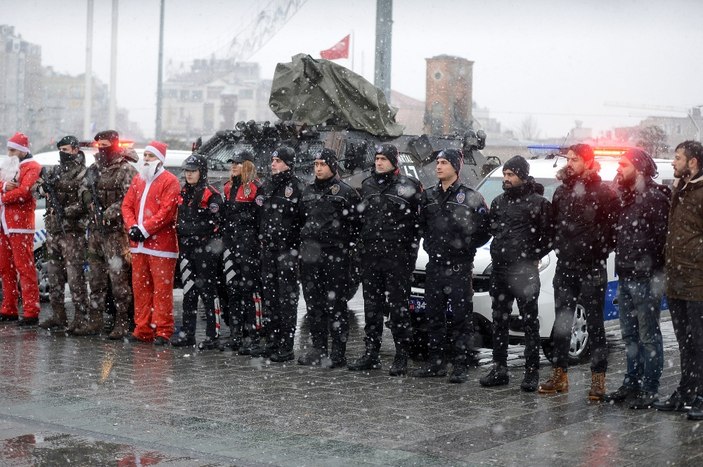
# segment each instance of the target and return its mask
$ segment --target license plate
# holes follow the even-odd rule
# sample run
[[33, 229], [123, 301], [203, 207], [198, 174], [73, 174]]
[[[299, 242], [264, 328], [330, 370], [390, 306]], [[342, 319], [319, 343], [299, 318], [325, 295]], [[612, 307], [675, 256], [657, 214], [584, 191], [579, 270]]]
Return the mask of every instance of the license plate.
[[425, 297], [411, 295], [409, 303], [410, 313], [424, 313], [426, 305], [424, 298]]

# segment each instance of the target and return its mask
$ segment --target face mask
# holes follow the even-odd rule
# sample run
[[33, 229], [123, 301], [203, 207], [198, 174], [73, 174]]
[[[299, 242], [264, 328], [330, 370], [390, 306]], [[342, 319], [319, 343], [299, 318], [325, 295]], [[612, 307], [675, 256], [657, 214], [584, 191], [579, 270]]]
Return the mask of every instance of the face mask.
[[112, 162], [114, 155], [114, 151], [112, 147], [100, 147], [98, 151], [95, 156], [102, 165], [108, 165]]
[[138, 171], [141, 178], [149, 183], [153, 179], [157, 171], [160, 167], [161, 162], [157, 160], [148, 162], [144, 161], [138, 168]]
[[70, 153], [62, 151], [59, 152], [60, 159], [60, 163], [66, 163], [70, 162], [74, 160], [74, 155]]

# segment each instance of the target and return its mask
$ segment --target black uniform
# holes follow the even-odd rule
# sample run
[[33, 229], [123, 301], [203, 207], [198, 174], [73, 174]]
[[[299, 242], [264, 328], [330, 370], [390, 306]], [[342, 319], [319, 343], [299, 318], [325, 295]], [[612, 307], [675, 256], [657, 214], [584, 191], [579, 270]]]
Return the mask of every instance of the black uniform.
[[348, 313], [346, 305], [347, 290], [350, 280], [350, 258], [351, 252], [358, 239], [360, 228], [360, 220], [357, 208], [360, 201], [359, 194], [351, 187], [336, 177], [325, 180], [316, 180], [304, 189], [302, 201], [303, 205], [304, 223], [301, 230], [301, 280], [308, 311], [308, 318], [313, 346], [322, 355], [326, 354], [328, 343], [328, 328], [332, 333], [332, 351], [331, 358], [333, 366], [342, 366], [345, 362], [345, 353], [348, 334]]
[[262, 328], [261, 311], [261, 273], [260, 262], [261, 250], [258, 236], [259, 208], [255, 201], [261, 186], [258, 179], [242, 185], [241, 177], [234, 177], [225, 187], [225, 200], [222, 227], [225, 248], [224, 257], [225, 275], [229, 300], [230, 324], [233, 333], [234, 347], [239, 347], [239, 340], [243, 337], [250, 341], [241, 351], [247, 353], [244, 348], [250, 349], [258, 344], [259, 332]]
[[466, 367], [473, 331], [472, 299], [473, 291], [471, 281], [474, 256], [477, 248], [486, 243], [490, 237], [488, 230], [488, 209], [482, 196], [476, 191], [463, 184], [457, 179], [445, 192], [440, 183], [426, 191], [423, 197], [421, 213], [421, 222], [424, 239], [423, 245], [429, 256], [426, 272], [426, 304], [429, 362], [436, 367], [443, 367], [447, 353], [451, 355], [455, 369]]
[[589, 172], [582, 178], [571, 177], [564, 179], [562, 185], [557, 188], [552, 200], [553, 220], [555, 228], [554, 247], [558, 259], [553, 283], [555, 294], [554, 353], [554, 367], [568, 368], [568, 356], [574, 309], [578, 302], [586, 308], [587, 326], [592, 348], [591, 355], [591, 371], [601, 374], [607, 370], [607, 346], [604, 327], [603, 314], [607, 276], [606, 263], [608, 255], [615, 247], [615, 227], [618, 211], [617, 195], [603, 182], [597, 173]]
[[550, 251], [553, 235], [551, 219], [551, 203], [538, 193], [543, 193], [543, 187], [529, 177], [522, 185], [510, 188], [493, 200], [490, 210], [490, 231], [494, 238], [490, 247], [492, 262], [490, 293], [492, 299], [493, 317], [493, 359], [495, 363], [506, 367], [509, 335], [509, 321], [514, 300], [516, 300], [523, 320], [526, 343], [525, 351], [526, 369], [535, 370], [539, 368], [540, 339], [538, 313], [538, 301], [540, 286], [538, 266], [539, 260]]
[[363, 181], [361, 191], [362, 201], [359, 207], [363, 220], [361, 238], [363, 246], [362, 261], [362, 277], [365, 315], [366, 353], [378, 356], [382, 338], [384, 314], [390, 316], [390, 325], [397, 351], [407, 352], [412, 336], [409, 312], [409, 297], [411, 276], [415, 263], [419, 241], [419, 208], [422, 195], [422, 187], [419, 180], [392, 172], [374, 174]]
[[201, 346], [211, 348], [219, 335], [219, 318], [220, 308], [217, 290], [217, 283], [222, 245], [219, 230], [221, 210], [223, 203], [222, 197], [215, 188], [207, 184], [207, 179], [201, 172], [201, 180], [195, 185], [184, 184], [179, 201], [177, 228], [179, 240], [179, 267], [184, 290], [183, 309], [183, 323], [181, 333], [176, 339], [185, 339], [193, 343], [196, 329], [198, 297], [202, 298], [206, 312], [206, 340]]
[[296, 324], [299, 295], [298, 274], [298, 252], [300, 241], [300, 230], [302, 222], [301, 203], [304, 184], [289, 170], [274, 175], [261, 186], [261, 193], [255, 200], [261, 207], [259, 229], [262, 250], [261, 261], [261, 271], [262, 275], [264, 315], [266, 319], [270, 320], [267, 344], [268, 352], [281, 355], [292, 354]]

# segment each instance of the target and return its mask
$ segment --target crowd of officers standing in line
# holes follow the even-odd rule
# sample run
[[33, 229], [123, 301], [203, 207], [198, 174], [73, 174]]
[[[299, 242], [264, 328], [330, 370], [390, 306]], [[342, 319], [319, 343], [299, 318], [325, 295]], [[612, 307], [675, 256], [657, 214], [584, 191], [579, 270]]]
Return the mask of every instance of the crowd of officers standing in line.
[[[8, 140], [9, 160], [0, 168], [1, 200], [0, 264], [4, 295], [0, 320], [82, 336], [100, 334], [109, 288], [117, 310], [109, 337], [178, 347], [195, 346], [198, 298], [206, 306], [206, 339], [196, 344], [200, 350], [230, 347], [242, 354], [283, 362], [293, 360], [300, 282], [305, 298], [312, 345], [298, 358], [298, 364], [365, 370], [379, 369], [381, 338], [386, 316], [396, 348], [389, 375], [406, 375], [413, 331], [409, 309], [410, 282], [421, 238], [427, 252], [425, 330], [429, 339], [427, 363], [410, 373], [416, 377], [444, 377], [451, 362], [450, 383], [465, 383], [471, 355], [473, 330], [471, 281], [474, 255], [491, 237], [494, 365], [479, 383], [486, 387], [509, 384], [507, 357], [509, 322], [513, 301], [517, 301], [525, 329], [525, 370], [521, 389], [547, 394], [568, 391], [568, 353], [575, 305], [585, 306], [591, 350], [590, 401], [630, 402], [630, 407], [688, 412], [689, 419], [703, 420], [703, 268], [700, 262], [703, 232], [703, 145], [689, 140], [677, 146], [673, 165], [676, 179], [673, 192], [655, 182], [656, 164], [645, 151], [630, 148], [619, 160], [616, 191], [601, 180], [592, 148], [584, 143], [570, 146], [552, 202], [543, 197], [544, 188], [529, 175], [529, 162], [517, 155], [503, 164], [503, 191], [488, 208], [480, 194], [460, 181], [463, 154], [457, 149], [445, 149], [436, 156], [437, 184], [425, 190], [416, 179], [400, 174], [397, 147], [386, 143], [377, 147], [373, 174], [363, 181], [359, 193], [339, 178], [336, 152], [325, 148], [314, 158], [314, 181], [306, 185], [294, 175], [295, 150], [283, 145], [271, 154], [271, 178], [259, 181], [253, 153], [235, 154], [223, 197], [207, 180], [207, 159], [195, 153], [184, 162], [185, 185], [164, 169], [167, 146], [155, 140], [146, 147], [142, 162], [132, 150], [121, 149], [117, 132], [110, 130], [96, 134], [96, 163], [87, 168], [77, 138], [68, 135], [59, 141], [60, 165], [43, 170], [32, 158], [27, 137], [19, 132]], [[603, 319], [608, 256], [615, 250], [621, 329], [626, 348], [627, 372], [620, 389], [606, 394], [607, 349]], [[554, 248], [556, 253], [553, 373], [539, 385], [539, 260]], [[32, 247], [36, 190], [48, 200], [46, 223], [52, 315], [38, 324], [39, 299]], [[682, 378], [676, 391], [665, 401], [657, 398], [664, 357], [658, 316], [665, 291], [681, 355]], [[361, 256], [365, 325], [365, 352], [347, 365], [348, 314], [347, 305], [352, 255]], [[230, 339], [220, 338], [220, 308], [217, 283], [222, 264], [227, 287]], [[174, 335], [173, 284], [175, 268], [179, 268], [184, 290], [182, 325]], [[69, 325], [64, 304], [64, 286], [68, 282], [76, 313]], [[18, 275], [23, 292], [23, 317], [18, 316]], [[85, 250], [90, 267], [88, 295], [83, 269]]]

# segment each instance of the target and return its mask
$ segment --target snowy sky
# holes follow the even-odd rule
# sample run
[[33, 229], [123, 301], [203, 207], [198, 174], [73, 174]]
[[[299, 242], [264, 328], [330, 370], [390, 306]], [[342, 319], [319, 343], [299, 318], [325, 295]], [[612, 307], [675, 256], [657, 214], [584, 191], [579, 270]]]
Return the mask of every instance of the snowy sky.
[[[392, 88], [424, 101], [425, 85], [425, 59], [442, 53], [474, 60], [474, 100], [490, 109], [506, 128], [519, 129], [520, 123], [529, 114], [536, 119], [542, 136], [564, 136], [576, 119], [597, 130], [636, 123], [642, 118], [657, 111], [643, 109], [642, 105], [675, 107], [682, 111], [668, 114], [683, 116], [687, 107], [703, 104], [703, 58], [703, 2], [695, 0], [594, 0], [572, 1], [544, 0], [395, 0], [393, 7]], [[353, 32], [354, 70], [372, 81], [376, 2], [372, 0], [309, 0], [251, 60], [261, 63], [263, 77], [271, 78], [276, 63], [288, 61], [296, 53], [308, 53], [318, 59], [320, 50], [330, 47], [345, 35]], [[120, 0], [117, 93], [119, 107], [126, 107], [150, 137], [154, 127], [157, 64], [159, 0]], [[165, 60], [183, 61], [223, 53], [236, 33], [247, 26], [268, 2], [259, 0], [166, 0], [165, 41]], [[62, 72], [83, 73], [85, 62], [86, 0], [0, 0], [0, 23], [13, 25], [23, 38], [42, 47], [42, 62]], [[110, 0], [95, 0], [93, 70], [102, 81], [109, 82]], [[629, 103], [633, 108], [607, 106], [608, 102]], [[337, 62], [351, 68], [351, 59]]]

